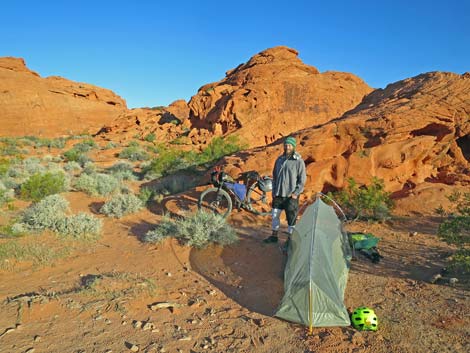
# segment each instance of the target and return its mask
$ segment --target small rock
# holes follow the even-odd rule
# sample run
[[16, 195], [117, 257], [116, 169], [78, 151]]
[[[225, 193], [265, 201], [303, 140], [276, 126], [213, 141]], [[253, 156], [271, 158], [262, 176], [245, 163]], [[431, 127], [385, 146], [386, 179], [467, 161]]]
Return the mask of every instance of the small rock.
[[156, 333], [160, 332], [159, 329], [154, 329], [150, 332], [155, 333]]
[[34, 353], [35, 352], [35, 348], [30, 348], [26, 350], [25, 353]]
[[159, 351], [161, 353], [165, 353], [166, 351], [167, 350], [163, 347], [161, 347]]
[[41, 336], [37, 335], [34, 337], [34, 342], [40, 342], [42, 338]]
[[18, 323], [15, 325], [16, 329], [21, 329], [22, 327], [23, 326], [19, 323]]
[[154, 329], [154, 324], [149, 322], [146, 322], [143, 326], [142, 328], [144, 331]]
[[365, 342], [365, 340], [363, 336], [360, 332], [355, 332], [352, 337], [352, 343], [359, 345], [363, 345]]
[[104, 353], [112, 353], [112, 350], [111, 349], [107, 349]]
[[184, 336], [178, 339], [180, 341], [189, 341], [193, 338], [190, 336]]
[[140, 348], [138, 348], [140, 347], [134, 344], [130, 344], [128, 348], [133, 352], [138, 352]]
[[216, 290], [211, 290], [207, 292], [209, 293], [208, 294], [212, 296], [215, 296], [217, 294]]
[[137, 329], [137, 328], [141, 328], [142, 324], [142, 322], [140, 321], [134, 320], [133, 323], [133, 327]]
[[167, 272], [166, 274], [169, 278], [170, 276], [171, 278], [172, 274], [171, 272]]
[[111, 324], [113, 322], [111, 320], [107, 319], [105, 319], [105, 323], [107, 324]]
[[121, 325], [125, 326], [123, 325], [127, 325], [127, 321], [123, 321], [122, 320]]
[[442, 275], [439, 273], [435, 274], [430, 280], [430, 283], [434, 283], [433, 284], [437, 282], [438, 280], [442, 278]]
[[457, 283], [459, 282], [458, 278], [449, 278], [449, 284], [453, 286]]

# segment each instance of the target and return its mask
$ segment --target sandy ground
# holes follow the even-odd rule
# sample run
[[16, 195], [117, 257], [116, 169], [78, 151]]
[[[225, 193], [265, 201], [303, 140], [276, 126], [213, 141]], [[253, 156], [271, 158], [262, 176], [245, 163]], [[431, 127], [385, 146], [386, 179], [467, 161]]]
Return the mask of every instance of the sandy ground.
[[[352, 262], [345, 297], [345, 304], [349, 310], [362, 305], [374, 307], [380, 322], [379, 332], [360, 332], [350, 327], [316, 328], [310, 336], [305, 327], [280, 320], [272, 316], [283, 295], [283, 271], [286, 260], [276, 245], [263, 244], [262, 239], [269, 235], [269, 218], [256, 217], [245, 211], [234, 211], [229, 220], [240, 236], [239, 243], [224, 248], [212, 246], [202, 250], [189, 249], [171, 239], [159, 245], [143, 243], [141, 237], [159, 221], [163, 211], [177, 213], [195, 208], [196, 192], [166, 198], [162, 204], [118, 220], [104, 218], [104, 236], [96, 243], [64, 245], [70, 247], [70, 254], [49, 266], [38, 267], [28, 263], [18, 263], [7, 270], [0, 271], [0, 352], [69, 352], [82, 353], [101, 352], [306, 352], [468, 352], [470, 348], [470, 314], [469, 286], [461, 281], [451, 287], [446, 278], [431, 284], [430, 279], [441, 270], [452, 249], [435, 237], [439, 219], [431, 216], [400, 217], [383, 224], [355, 223], [347, 225], [350, 230], [371, 232], [380, 238], [379, 247], [383, 258], [377, 265], [360, 255]], [[81, 193], [67, 193], [67, 197], [74, 211], [83, 210], [91, 211], [99, 200], [90, 198]], [[45, 244], [55, 245], [62, 241], [48, 234], [41, 236]]]

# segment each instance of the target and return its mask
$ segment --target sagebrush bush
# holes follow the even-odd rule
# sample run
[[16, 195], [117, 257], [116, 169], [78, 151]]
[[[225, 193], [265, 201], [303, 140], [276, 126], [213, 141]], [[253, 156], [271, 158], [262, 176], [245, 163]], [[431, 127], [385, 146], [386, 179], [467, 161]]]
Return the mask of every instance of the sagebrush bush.
[[64, 170], [68, 172], [73, 172], [77, 171], [77, 172], [82, 170], [82, 168], [78, 162], [74, 161], [68, 161], [64, 166]]
[[76, 190], [83, 191], [94, 196], [100, 195], [105, 196], [109, 195], [116, 191], [120, 186], [119, 181], [115, 178], [113, 176], [101, 173], [97, 173], [93, 174], [81, 174], [76, 180], [74, 186]]
[[43, 174], [39, 173], [35, 174], [28, 178], [26, 182], [21, 185], [20, 194], [23, 199], [35, 201], [37, 202], [47, 196], [63, 192], [67, 190], [67, 182], [64, 173], [60, 172], [47, 172]]
[[149, 157], [148, 153], [138, 146], [132, 146], [130, 145], [122, 150], [119, 154], [119, 158], [126, 159], [133, 161], [144, 161], [149, 159]]
[[69, 204], [67, 200], [59, 195], [52, 195], [45, 198], [39, 202], [32, 205], [24, 211], [18, 223], [13, 224], [11, 231], [13, 235], [20, 235], [30, 231], [39, 231], [50, 230], [66, 236], [71, 236], [75, 238], [84, 240], [95, 239], [100, 235], [103, 222], [92, 215], [85, 213], [80, 213], [76, 215], [66, 215], [69, 211]]
[[137, 178], [135, 174], [134, 173], [132, 164], [131, 164], [127, 162], [118, 162], [112, 166], [108, 168], [107, 167], [107, 172], [114, 177], [119, 180], [136, 180]]
[[373, 177], [370, 185], [360, 186], [357, 183], [353, 178], [349, 178], [347, 187], [340, 191], [335, 193], [329, 193], [328, 196], [335, 200], [340, 204], [347, 214], [350, 217], [358, 219], [367, 219], [384, 220], [390, 215], [390, 211], [393, 207], [393, 200], [391, 200], [389, 193], [384, 190], [384, 182], [376, 177]]
[[57, 222], [54, 230], [59, 233], [66, 236], [71, 236], [74, 238], [83, 240], [90, 239], [94, 239], [98, 238], [101, 233], [102, 225], [102, 221], [90, 214], [84, 213], [82, 212], [75, 215], [64, 217]]
[[197, 248], [203, 248], [212, 243], [215, 243], [223, 246], [231, 244], [237, 241], [238, 237], [234, 229], [228, 224], [224, 218], [216, 214], [205, 212], [200, 210], [195, 213], [187, 217], [173, 220], [164, 219], [155, 229], [147, 233], [144, 237], [144, 241], [151, 242], [157, 242], [167, 237], [171, 236], [177, 238], [183, 243], [189, 246]]
[[109, 217], [121, 218], [125, 215], [131, 214], [136, 212], [142, 208], [144, 204], [143, 204], [142, 200], [133, 194], [118, 194], [113, 197], [102, 206], [99, 212]]
[[42, 230], [49, 229], [53, 230], [57, 229], [57, 224], [65, 217], [69, 207], [68, 201], [60, 195], [52, 195], [46, 197], [37, 203], [33, 204], [24, 211], [20, 223], [24, 224], [26, 228], [33, 230]]

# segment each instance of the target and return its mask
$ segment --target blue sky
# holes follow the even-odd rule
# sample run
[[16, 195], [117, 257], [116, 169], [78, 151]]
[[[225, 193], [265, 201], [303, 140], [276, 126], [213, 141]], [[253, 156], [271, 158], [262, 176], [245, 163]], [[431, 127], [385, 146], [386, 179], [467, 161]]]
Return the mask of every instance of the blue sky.
[[281, 44], [298, 50], [302, 61], [323, 71], [331, 70], [350, 72], [362, 78], [372, 87], [379, 88], [396, 81], [430, 71], [448, 71], [458, 73], [470, 72], [470, 0], [425, 1], [402, 0], [388, 1], [295, 1], [176, 1], [98, 1], [26, 1], [3, 1], [0, 10], [0, 56], [24, 57], [28, 67], [44, 77], [54, 75], [111, 89], [125, 99], [130, 108], [166, 105], [177, 99], [189, 100], [202, 85], [222, 79], [227, 71], [246, 61], [260, 51]]

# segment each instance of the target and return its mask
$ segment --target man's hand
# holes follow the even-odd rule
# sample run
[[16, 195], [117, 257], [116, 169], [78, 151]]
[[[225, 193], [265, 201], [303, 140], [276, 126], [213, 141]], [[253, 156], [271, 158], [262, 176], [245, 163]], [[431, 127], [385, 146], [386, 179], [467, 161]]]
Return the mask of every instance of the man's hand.
[[297, 199], [298, 197], [299, 196], [295, 194], [291, 194], [290, 197], [293, 199]]

